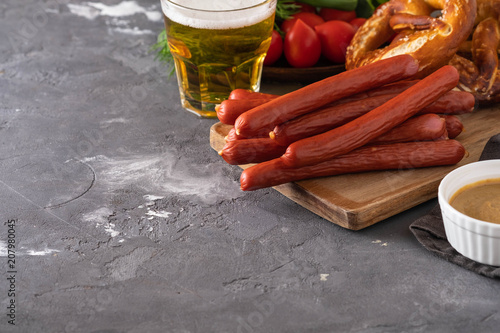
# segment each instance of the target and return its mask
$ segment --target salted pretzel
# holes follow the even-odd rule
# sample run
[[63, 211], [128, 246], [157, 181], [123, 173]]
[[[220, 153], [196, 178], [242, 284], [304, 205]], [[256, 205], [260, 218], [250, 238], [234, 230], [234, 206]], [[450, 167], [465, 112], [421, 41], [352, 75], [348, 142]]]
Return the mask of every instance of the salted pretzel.
[[500, 1], [496, 0], [477, 0], [477, 7], [476, 26], [472, 35], [472, 39], [463, 43], [458, 53], [451, 59], [450, 64], [456, 67], [460, 74], [459, 89], [473, 93], [478, 103], [482, 105], [496, 103], [500, 103], [500, 72], [498, 69], [498, 52], [500, 41], [500, 28], [499, 24], [500, 10]]
[[[410, 54], [418, 61], [420, 67], [418, 77], [423, 77], [427, 75], [446, 64], [454, 57], [461, 43], [467, 40], [473, 29], [477, 9], [476, 0], [392, 0], [380, 6], [357, 32], [347, 49], [346, 60], [346, 69], [350, 70], [379, 60], [401, 54]], [[396, 32], [396, 36], [389, 45], [382, 47]], [[439, 17], [430, 16], [440, 9]]]

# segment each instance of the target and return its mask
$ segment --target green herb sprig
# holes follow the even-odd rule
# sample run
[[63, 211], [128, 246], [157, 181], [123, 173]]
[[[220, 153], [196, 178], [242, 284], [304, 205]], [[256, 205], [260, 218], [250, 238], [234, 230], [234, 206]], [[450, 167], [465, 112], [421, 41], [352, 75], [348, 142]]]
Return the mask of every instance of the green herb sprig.
[[158, 61], [162, 64], [166, 65], [171, 66], [170, 72], [169, 73], [169, 77], [175, 73], [175, 68], [173, 65], [173, 55], [171, 54], [167, 40], [166, 30], [164, 28], [157, 37], [157, 40], [155, 44], [150, 47], [150, 52], [156, 52], [155, 61]]
[[276, 10], [276, 21], [282, 21], [291, 18], [291, 16], [299, 12], [301, 8], [301, 6], [296, 3], [292, 2], [289, 1], [291, 0], [279, 0], [277, 1]]

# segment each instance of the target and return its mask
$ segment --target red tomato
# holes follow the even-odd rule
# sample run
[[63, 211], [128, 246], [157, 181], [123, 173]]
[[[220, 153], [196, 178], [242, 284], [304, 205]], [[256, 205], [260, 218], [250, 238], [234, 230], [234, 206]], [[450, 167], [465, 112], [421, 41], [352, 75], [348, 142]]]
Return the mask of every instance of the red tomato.
[[333, 21], [328, 21], [321, 25], [316, 26], [315, 29], [320, 39], [321, 43], [322, 54], [331, 61], [337, 63], [344, 63], [347, 47], [350, 43], [355, 33], [354, 27], [350, 24], [346, 22], [337, 20], [331, 20]]
[[297, 19], [301, 19], [302, 21], [308, 25], [313, 28], [317, 25], [321, 24], [325, 22], [322, 17], [316, 14], [307, 12], [299, 12], [301, 13], [294, 14], [291, 19], [290, 19], [283, 21], [282, 25], [281, 26], [281, 30], [286, 34], [293, 26], [297, 20]]
[[267, 66], [274, 64], [281, 56], [283, 51], [283, 41], [281, 35], [275, 30], [273, 30], [272, 35], [271, 43], [264, 60], [264, 65]]
[[348, 22], [355, 28], [355, 32], [356, 31], [365, 23], [367, 19], [365, 18], [356, 18]]
[[343, 21], [348, 22], [356, 18], [356, 13], [353, 9], [353, 11], [346, 11], [329, 8], [321, 8], [319, 12], [319, 15], [326, 21], [335, 20], [339, 20]]
[[291, 66], [301, 68], [310, 67], [317, 63], [317, 62], [321, 56], [321, 42], [315, 30], [303, 22], [302, 20], [298, 19], [290, 31], [285, 35], [284, 46], [284, 53], [287, 60]]

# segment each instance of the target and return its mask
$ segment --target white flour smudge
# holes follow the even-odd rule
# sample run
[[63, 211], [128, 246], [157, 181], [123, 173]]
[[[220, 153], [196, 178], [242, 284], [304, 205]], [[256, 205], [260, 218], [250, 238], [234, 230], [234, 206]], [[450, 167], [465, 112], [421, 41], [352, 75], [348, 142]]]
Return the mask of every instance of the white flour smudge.
[[[37, 256], [43, 256], [51, 254], [61, 252], [58, 250], [54, 249], [50, 249], [46, 247], [42, 250], [29, 250], [25, 251], [21, 250], [20, 251], [16, 251], [16, 255], [20, 255], [20, 256], [24, 255]], [[6, 242], [2, 241], [0, 241], [0, 257], [7, 257], [8, 255], [8, 247]]]
[[153, 219], [154, 217], [167, 218], [173, 213], [162, 210], [157, 211], [150, 208], [148, 208], [146, 215], [151, 216], [147, 219]]
[[159, 200], [165, 198], [162, 196], [148, 195], [144, 195], [143, 197], [146, 201], [144, 205], [141, 205], [137, 207], [141, 209], [143, 209], [146, 205], [147, 209], [146, 216], [148, 216], [147, 219], [150, 220], [154, 219], [156, 217], [164, 218], [168, 218], [172, 213], [164, 210], [156, 210], [151, 208], [155, 203], [156, 200]]
[[59, 250], [45, 248], [44, 250], [39, 251], [33, 250], [29, 250], [26, 252], [28, 255], [37, 256], [43, 256], [49, 254], [60, 252]]
[[162, 14], [157, 10], [149, 10], [140, 6], [136, 1], [124, 1], [114, 6], [110, 6], [100, 3], [87, 2], [87, 5], [97, 9], [100, 11], [100, 15], [104, 16], [117, 17], [131, 16], [137, 14], [145, 14], [148, 19], [152, 21], [160, 21], [162, 18]]
[[96, 9], [85, 5], [73, 4], [67, 4], [68, 7], [71, 13], [81, 17], [88, 18], [86, 19], [92, 20], [99, 16], [100, 14], [99, 10]]
[[131, 121], [131, 120], [120, 117], [118, 118], [114, 118], [107, 120], [101, 122], [104, 124], [123, 123], [130, 123]]
[[102, 155], [96, 155], [98, 156], [89, 157], [81, 159], [80, 161], [86, 163], [94, 161], [104, 161], [109, 159], [106, 156]]
[[83, 220], [86, 221], [91, 222], [95, 222], [101, 224], [109, 223], [108, 222], [107, 218], [114, 214], [112, 209], [106, 207], [102, 207], [93, 212], [87, 213], [83, 215]]
[[68, 7], [71, 13], [89, 19], [94, 19], [99, 16], [118, 17], [122, 17], [131, 16], [137, 14], [143, 14], [151, 21], [161, 21], [162, 15], [160, 11], [156, 9], [147, 9], [141, 6], [135, 1], [124, 1], [116, 5], [109, 6], [102, 3], [94, 2], [89, 2], [82, 4], [67, 4]]
[[87, 213], [83, 215], [82, 219], [87, 222], [91, 222], [96, 223], [96, 228], [103, 228], [105, 232], [107, 232], [110, 236], [114, 238], [121, 233], [113, 228], [115, 228], [115, 224], [109, 222], [107, 219], [115, 213], [110, 208], [102, 207], [93, 212]]
[[167, 218], [173, 213], [162, 210], [155, 210], [150, 207], [154, 205], [156, 203], [153, 201], [159, 200], [165, 198], [162, 196], [148, 195], [144, 195], [143, 197], [146, 201], [145, 205], [141, 205], [137, 208], [142, 208], [147, 207], [147, 211], [146, 215], [149, 216], [148, 219], [149, 220], [153, 219], [155, 217]]
[[[169, 151], [158, 154], [142, 154], [116, 159], [100, 156], [88, 158], [84, 160], [91, 164], [96, 173], [96, 186], [103, 185], [111, 191], [125, 188], [134, 185], [148, 193], [155, 193], [157, 196], [145, 196], [146, 200], [150, 202], [168, 196], [181, 196], [198, 203], [211, 205], [223, 200], [230, 200], [242, 196], [243, 192], [239, 188], [238, 182], [230, 179], [223, 172], [223, 166], [217, 163], [207, 164], [196, 163], [184, 157], [177, 151]], [[163, 212], [163, 216], [168, 216], [167, 212]]]
[[151, 30], [139, 30], [138, 27], [133, 27], [135, 28], [114, 28], [113, 30], [120, 33], [132, 35], [140, 35], [153, 34], [155, 33]]
[[153, 205], [155, 200], [160, 200], [164, 198], [164, 196], [150, 195], [143, 195], [144, 199], [147, 200], [146, 205]]
[[111, 31], [131, 35], [137, 35], [154, 34], [154, 32], [148, 29], [142, 30], [137, 27], [129, 27], [130, 23], [125, 20], [117, 18], [129, 17], [138, 14], [143, 14], [151, 21], [158, 22], [162, 20], [162, 15], [158, 8], [146, 8], [142, 7], [135, 1], [124, 1], [116, 5], [107, 5], [97, 2], [88, 2], [81, 4], [66, 4], [72, 14], [91, 20], [93, 20], [100, 16], [105, 17], [107, 26], [110, 26]]
[[110, 234], [110, 236], [114, 238], [120, 234], [120, 232], [113, 229], [115, 226], [116, 225], [112, 223], [108, 223], [104, 228], [105, 231]]

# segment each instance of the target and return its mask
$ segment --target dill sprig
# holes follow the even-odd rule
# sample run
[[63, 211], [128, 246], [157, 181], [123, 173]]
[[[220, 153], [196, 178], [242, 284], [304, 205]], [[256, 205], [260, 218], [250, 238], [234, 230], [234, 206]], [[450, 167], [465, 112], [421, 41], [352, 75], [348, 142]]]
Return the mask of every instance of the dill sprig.
[[172, 76], [175, 72], [175, 68], [173, 65], [173, 56], [170, 51], [167, 40], [166, 30], [164, 28], [157, 37], [157, 40], [155, 44], [151, 46], [150, 51], [152, 52], [156, 52], [155, 60], [165, 65], [172, 66], [170, 71], [169, 76]]
[[277, 0], [274, 29], [278, 31], [283, 38], [285, 33], [280, 29], [280, 25], [283, 21], [291, 18], [295, 14], [299, 12], [301, 8], [301, 6], [289, 0]]
[[276, 12], [276, 20], [279, 21], [283, 21], [287, 19], [291, 18], [291, 16], [299, 12], [301, 8], [301, 6], [289, 0], [279, 0], [277, 1]]

